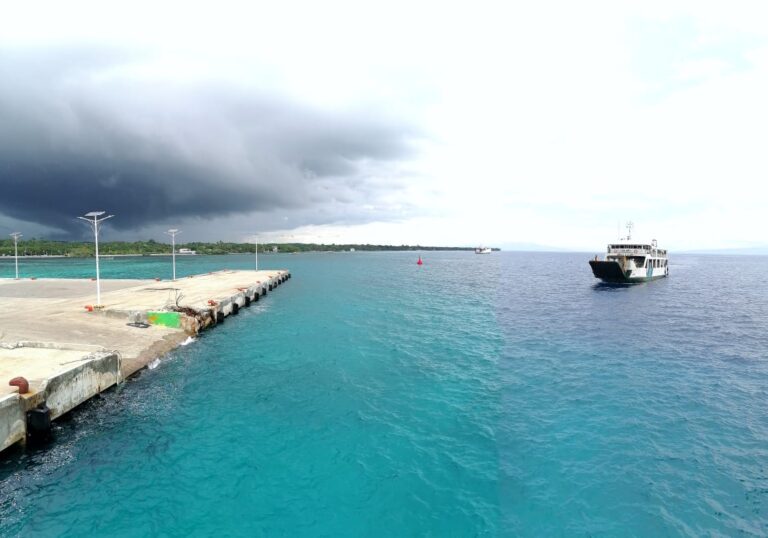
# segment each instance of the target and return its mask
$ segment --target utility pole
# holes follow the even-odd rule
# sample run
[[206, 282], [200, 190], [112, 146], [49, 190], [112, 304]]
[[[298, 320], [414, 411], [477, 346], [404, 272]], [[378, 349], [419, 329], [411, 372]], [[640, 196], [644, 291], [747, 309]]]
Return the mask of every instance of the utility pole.
[[15, 261], [15, 279], [19, 281], [18, 260], [18, 238], [23, 235], [19, 232], [14, 232], [9, 235], [14, 238]]
[[164, 232], [172, 237], [172, 254], [173, 276], [173, 281], [176, 282], [176, 277], [175, 254], [175, 236], [181, 231], [177, 229], [170, 229]]
[[258, 236], [254, 236], [255, 248], [255, 270], [258, 271]]
[[94, 232], [95, 240], [96, 275], [97, 291], [97, 304], [94, 306], [101, 307], [100, 294], [100, 282], [99, 259], [98, 234], [100, 225], [103, 221], [113, 217], [115, 215], [109, 215], [102, 218], [98, 218], [105, 214], [105, 211], [94, 211], [88, 213], [83, 216], [77, 218], [88, 222], [92, 227]]

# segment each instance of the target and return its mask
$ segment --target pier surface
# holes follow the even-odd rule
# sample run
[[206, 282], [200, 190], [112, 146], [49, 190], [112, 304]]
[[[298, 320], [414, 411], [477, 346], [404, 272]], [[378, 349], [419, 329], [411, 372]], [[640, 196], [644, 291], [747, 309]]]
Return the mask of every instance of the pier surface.
[[[85, 279], [0, 279], [0, 438], [0, 451], [26, 438], [29, 411], [45, 408], [51, 420], [137, 371], [197, 333], [222, 321], [226, 317], [258, 300], [290, 277], [289, 271], [224, 271], [181, 278], [175, 281], [137, 280], [101, 280], [101, 309], [95, 303], [95, 282]], [[28, 383], [28, 390], [8, 383], [20, 376]]]

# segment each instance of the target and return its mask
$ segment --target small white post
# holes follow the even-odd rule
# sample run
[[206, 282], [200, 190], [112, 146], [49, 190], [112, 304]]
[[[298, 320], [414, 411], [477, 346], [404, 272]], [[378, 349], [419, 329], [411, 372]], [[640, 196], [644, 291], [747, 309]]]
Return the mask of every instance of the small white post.
[[15, 279], [19, 281], [18, 260], [18, 247], [17, 243], [19, 238], [23, 235], [19, 232], [15, 232], [10, 234], [14, 239], [15, 261]]
[[256, 235], [254, 239], [255, 245], [255, 270], [258, 271], [258, 239]]

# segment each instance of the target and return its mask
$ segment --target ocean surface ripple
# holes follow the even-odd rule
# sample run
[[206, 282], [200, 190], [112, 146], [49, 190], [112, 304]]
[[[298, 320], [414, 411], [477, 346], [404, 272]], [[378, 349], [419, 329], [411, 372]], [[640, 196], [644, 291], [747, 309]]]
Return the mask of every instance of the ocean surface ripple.
[[[0, 536], [679, 536], [768, 534], [768, 289], [762, 278], [768, 268], [768, 257], [672, 256], [669, 278], [634, 286], [597, 285], [582, 254], [426, 252], [420, 268], [413, 253], [359, 253], [261, 256], [264, 268], [290, 268], [295, 277], [269, 297], [164, 358], [153, 368], [82, 406], [55, 425], [55, 443], [36, 451], [13, 450], [0, 459]], [[118, 258], [102, 263], [105, 278], [168, 276], [168, 259]], [[92, 260], [25, 260], [20, 268], [35, 276], [90, 277]], [[253, 266], [251, 256], [180, 258], [179, 274]], [[0, 260], [0, 277], [12, 276], [12, 261]]]

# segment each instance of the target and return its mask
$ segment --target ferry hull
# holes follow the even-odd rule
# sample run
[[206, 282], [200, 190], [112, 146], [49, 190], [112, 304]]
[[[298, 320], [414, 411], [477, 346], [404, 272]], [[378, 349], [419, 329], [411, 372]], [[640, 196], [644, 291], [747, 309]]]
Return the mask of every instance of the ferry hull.
[[631, 271], [624, 272], [618, 262], [614, 261], [590, 260], [589, 263], [595, 277], [609, 283], [632, 283], [645, 282], [662, 278], [666, 276], [666, 271], [661, 274], [654, 274], [650, 271], [645, 274], [638, 274], [636, 271], [633, 275]]

